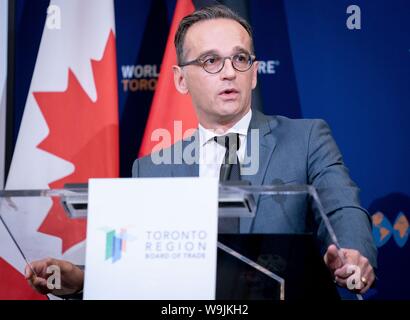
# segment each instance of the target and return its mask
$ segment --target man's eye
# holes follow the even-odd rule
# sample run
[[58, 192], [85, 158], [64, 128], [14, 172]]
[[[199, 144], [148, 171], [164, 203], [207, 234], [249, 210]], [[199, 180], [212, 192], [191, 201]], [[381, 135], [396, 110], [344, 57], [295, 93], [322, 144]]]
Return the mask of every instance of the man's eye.
[[209, 57], [204, 60], [205, 64], [208, 65], [215, 65], [213, 64], [219, 63], [217, 62], [221, 59], [220, 58], [215, 56], [216, 57]]
[[243, 63], [248, 62], [249, 57], [248, 56], [247, 54], [237, 54], [239, 55], [235, 55], [234, 59], [238, 62]]

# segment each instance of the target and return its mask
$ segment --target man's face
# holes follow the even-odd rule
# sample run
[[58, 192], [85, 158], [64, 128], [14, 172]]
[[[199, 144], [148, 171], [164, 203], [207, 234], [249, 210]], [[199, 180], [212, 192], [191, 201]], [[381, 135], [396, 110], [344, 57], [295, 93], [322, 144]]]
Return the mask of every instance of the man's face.
[[[194, 65], [186, 66], [182, 68], [174, 67], [175, 83], [178, 90], [182, 93], [190, 93], [200, 122], [204, 127], [212, 129], [221, 125], [229, 127], [241, 119], [250, 109], [251, 101], [251, 93], [257, 82], [257, 63], [254, 63], [250, 69], [244, 72], [240, 72], [234, 69], [230, 59], [226, 59], [223, 69], [219, 73], [213, 74], [208, 73], [200, 66]], [[251, 39], [246, 30], [236, 21], [229, 19], [215, 19], [198, 22], [189, 28], [185, 37], [184, 46], [184, 62], [193, 60], [208, 54], [214, 54], [224, 57], [245, 51], [251, 54]]]

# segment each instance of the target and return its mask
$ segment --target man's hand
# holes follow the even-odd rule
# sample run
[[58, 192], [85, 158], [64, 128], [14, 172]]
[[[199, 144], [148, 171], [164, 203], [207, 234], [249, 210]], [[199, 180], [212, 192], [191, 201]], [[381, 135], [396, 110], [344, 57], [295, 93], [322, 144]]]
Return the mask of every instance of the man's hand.
[[[324, 258], [325, 263], [332, 273], [337, 284], [341, 286], [358, 292], [361, 294], [365, 293], [371, 286], [375, 279], [374, 271], [367, 258], [361, 255], [359, 251], [351, 249], [340, 249], [339, 251], [335, 245], [330, 245], [328, 248]], [[357, 284], [354, 280], [358, 280]]]
[[[42, 294], [46, 294], [50, 293], [56, 295], [63, 295], [72, 294], [82, 290], [84, 279], [84, 272], [78, 267], [67, 261], [49, 258], [46, 259], [35, 261], [30, 264], [31, 268], [27, 265], [25, 269], [25, 276], [32, 288]], [[54, 274], [46, 271], [51, 266], [51, 270], [59, 270], [60, 281], [61, 285], [60, 289], [55, 288], [46, 280]], [[35, 275], [33, 272], [34, 269]]]

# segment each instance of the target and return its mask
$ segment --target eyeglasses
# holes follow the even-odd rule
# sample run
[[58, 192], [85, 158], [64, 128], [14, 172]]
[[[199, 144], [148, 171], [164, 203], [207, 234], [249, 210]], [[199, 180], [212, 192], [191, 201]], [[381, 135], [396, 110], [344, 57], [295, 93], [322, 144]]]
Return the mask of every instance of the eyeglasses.
[[214, 54], [212, 55], [206, 55], [205, 57], [201, 57], [196, 59], [179, 65], [180, 67], [184, 67], [190, 65], [196, 65], [200, 66], [207, 72], [211, 74], [215, 74], [220, 72], [223, 69], [226, 59], [231, 59], [232, 67], [236, 70], [240, 72], [244, 72], [250, 69], [256, 58], [255, 55], [252, 55], [246, 52], [242, 52], [231, 56], [223, 57]]

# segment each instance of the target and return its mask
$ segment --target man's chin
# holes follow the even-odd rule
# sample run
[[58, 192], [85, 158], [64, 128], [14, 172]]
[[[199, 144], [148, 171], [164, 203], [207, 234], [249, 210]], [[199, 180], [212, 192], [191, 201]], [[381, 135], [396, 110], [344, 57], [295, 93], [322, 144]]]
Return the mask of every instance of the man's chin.
[[242, 112], [242, 111], [239, 105], [238, 106], [238, 101], [226, 101], [218, 106], [217, 112], [220, 117], [225, 117], [229, 118], [230, 117], [232, 118], [236, 116]]
[[228, 124], [232, 122], [236, 122], [240, 120], [240, 119], [243, 115], [243, 111], [238, 108], [226, 108], [222, 109], [219, 109], [217, 115], [216, 113], [215, 117], [220, 124]]

